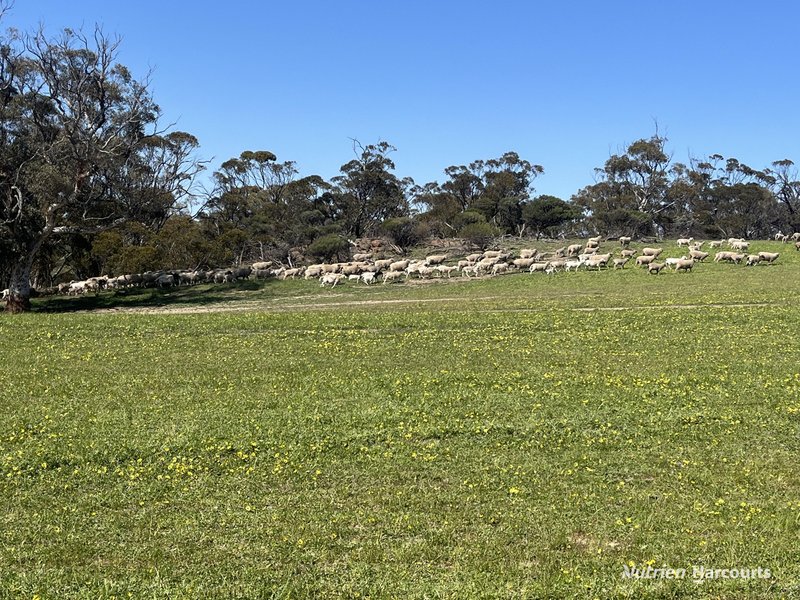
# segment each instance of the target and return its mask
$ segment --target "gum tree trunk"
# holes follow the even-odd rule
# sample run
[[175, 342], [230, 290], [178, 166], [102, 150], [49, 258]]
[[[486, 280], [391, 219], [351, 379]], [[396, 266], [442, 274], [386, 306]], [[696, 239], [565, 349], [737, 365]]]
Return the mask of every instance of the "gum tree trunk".
[[16, 265], [12, 271], [10, 283], [8, 290], [9, 294], [6, 302], [5, 311], [11, 313], [20, 313], [29, 311], [31, 307], [30, 302], [31, 291], [30, 280], [30, 274], [31, 268], [27, 260]]

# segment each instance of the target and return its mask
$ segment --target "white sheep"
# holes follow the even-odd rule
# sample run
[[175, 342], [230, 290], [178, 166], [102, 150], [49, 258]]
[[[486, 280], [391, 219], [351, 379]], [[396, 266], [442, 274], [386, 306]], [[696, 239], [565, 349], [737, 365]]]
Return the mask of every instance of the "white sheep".
[[701, 251], [698, 249], [691, 249], [689, 253], [690, 257], [691, 258], [700, 262], [703, 262], [709, 255], [709, 253]]
[[577, 271], [584, 263], [584, 261], [578, 260], [568, 260], [565, 264], [565, 271], [569, 272], [570, 270]]
[[692, 270], [695, 263], [694, 259], [691, 258], [687, 259], [681, 259], [676, 263], [674, 268], [676, 272], [682, 271], [687, 272]]
[[376, 272], [365, 272], [360, 275], [360, 278], [365, 284], [370, 285], [375, 282], [376, 278]]
[[541, 272], [546, 272], [546, 271], [550, 264], [549, 262], [545, 262], [541, 263], [534, 263], [530, 265], [529, 270], [530, 273]]
[[438, 265], [437, 270], [441, 276], [446, 275], [449, 279], [453, 271], [457, 270], [457, 266]]
[[613, 261], [613, 268], [616, 269], [620, 268], [624, 268], [625, 264], [631, 259], [628, 257], [625, 257], [621, 258], [614, 258]]
[[496, 275], [508, 272], [510, 265], [504, 262], [499, 262], [492, 265], [491, 270], [491, 275]]
[[642, 254], [646, 256], [650, 256], [657, 257], [663, 252], [663, 248], [653, 248], [647, 247], [642, 249]]
[[399, 280], [406, 275], [404, 271], [394, 270], [396, 271], [388, 271], [383, 274], [383, 284], [386, 284], [395, 281]]
[[627, 247], [630, 243], [632, 239], [631, 237], [627, 236], [622, 236], [618, 238], [620, 243], [623, 247]]
[[759, 252], [758, 255], [762, 261], [769, 263], [767, 264], [772, 264], [779, 257], [779, 253], [763, 252]]
[[742, 240], [737, 240], [729, 244], [733, 250], [743, 251], [749, 249], [749, 242]]
[[652, 262], [648, 264], [648, 272], [651, 274], [659, 274], [667, 265], [663, 263]]
[[650, 255], [642, 255], [636, 258], [635, 263], [638, 266], [643, 266], [651, 264], [655, 259], [657, 257]]
[[442, 255], [431, 255], [426, 257], [425, 262], [426, 265], [437, 265], [442, 264], [448, 257], [447, 253]]
[[625, 249], [620, 252], [621, 257], [626, 258], [631, 258], [635, 255], [636, 251], [631, 249]]
[[747, 256], [746, 262], [746, 266], [753, 266], [757, 264], [762, 260], [760, 256], [757, 254], [752, 254]]
[[523, 259], [530, 259], [535, 258], [538, 253], [539, 252], [535, 249], [521, 249], [520, 252], [520, 258]]
[[320, 286], [323, 287], [326, 285], [331, 285], [332, 288], [336, 286], [340, 282], [344, 280], [346, 276], [340, 273], [324, 273], [320, 278]]
[[796, 232], [791, 235], [791, 239], [796, 242], [800, 241], [800, 232]]
[[572, 244], [567, 247], [567, 256], [572, 257], [576, 257], [581, 252], [582, 246], [581, 244]]
[[389, 272], [401, 272], [406, 270], [410, 264], [410, 260], [399, 260], [401, 261], [392, 262], [389, 266]]
[[680, 238], [677, 240], [677, 244], [679, 247], [684, 246], [690, 246], [694, 240], [694, 238], [689, 237], [691, 238]]

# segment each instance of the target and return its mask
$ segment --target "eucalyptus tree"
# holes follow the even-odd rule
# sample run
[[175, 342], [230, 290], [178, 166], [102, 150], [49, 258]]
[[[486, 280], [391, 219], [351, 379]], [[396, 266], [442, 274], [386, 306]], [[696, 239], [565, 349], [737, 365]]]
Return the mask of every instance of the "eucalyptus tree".
[[0, 233], [6, 252], [10, 293], [5, 309], [14, 313], [30, 308], [31, 276], [38, 256], [65, 235], [92, 235], [136, 218], [161, 224], [188, 194], [195, 175], [204, 167], [193, 155], [198, 141], [191, 135], [179, 132], [166, 134], [159, 126], [160, 109], [153, 99], [147, 79], [139, 81], [117, 59], [121, 41], [95, 29], [91, 35], [68, 29], [51, 38], [41, 29], [27, 36], [10, 31], [0, 38]]

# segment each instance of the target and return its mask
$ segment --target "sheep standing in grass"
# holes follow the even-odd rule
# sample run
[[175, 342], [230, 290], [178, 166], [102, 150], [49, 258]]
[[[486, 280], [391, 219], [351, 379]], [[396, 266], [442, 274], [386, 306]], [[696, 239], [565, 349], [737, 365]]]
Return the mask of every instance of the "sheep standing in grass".
[[510, 264], [503, 262], [499, 262], [492, 265], [491, 272], [492, 275], [496, 275], [500, 274], [507, 273], [509, 269]]
[[520, 252], [520, 258], [523, 259], [530, 259], [535, 258], [538, 253], [539, 252], [535, 249], [521, 249]]
[[347, 276], [340, 273], [326, 273], [321, 276], [320, 281], [320, 286], [324, 287], [329, 284], [332, 288], [345, 279]]
[[716, 240], [718, 241], [713, 241], [709, 242], [709, 248], [719, 248], [721, 247], [724, 240]]
[[748, 242], [741, 240], [736, 240], [730, 245], [733, 250], [743, 251], [749, 249], [749, 242]]
[[709, 256], [709, 252], [704, 252], [697, 249], [692, 249], [689, 254], [692, 259], [702, 262]]
[[631, 249], [625, 249], [620, 252], [621, 257], [624, 258], [631, 258], [636, 255], [636, 251]]
[[650, 264], [654, 261], [656, 257], [651, 255], [642, 255], [637, 257], [635, 262], [637, 266], [645, 266]]
[[624, 268], [624, 267], [630, 259], [629, 257], [625, 257], [621, 258], [614, 258], [613, 261], [613, 268], [616, 269], [620, 268]]
[[653, 248], [647, 247], [642, 249], [642, 255], [648, 256], [652, 256], [656, 258], [663, 252], [663, 248]]
[[791, 239], [796, 242], [800, 241], [800, 232], [796, 232], [791, 235]]
[[442, 255], [431, 255], [425, 258], [425, 264], [428, 266], [435, 265], [439, 265], [443, 263], [447, 258], [447, 253]]
[[666, 264], [663, 263], [652, 262], [648, 264], [648, 272], [651, 274], [658, 274], [665, 268]]
[[627, 236], [621, 236], [620, 238], [619, 236], [619, 241], [622, 247], [624, 248], [628, 247], [632, 239], [631, 237]]
[[752, 254], [747, 256], [746, 262], [746, 266], [753, 266], [761, 262], [761, 257], [756, 254]]
[[678, 247], [685, 246], [690, 246], [694, 240], [693, 238], [678, 238], [677, 243]]
[[769, 265], [775, 262], [779, 256], [779, 253], [763, 252], [759, 252], [758, 255], [762, 261], [767, 262]]
[[546, 272], [547, 269], [550, 263], [548, 262], [541, 263], [534, 263], [530, 265], [529, 270], [530, 273], [541, 272]]
[[680, 259], [675, 265], [675, 271], [678, 272], [682, 271], [687, 272], [692, 270], [695, 263], [694, 259]]
[[375, 282], [376, 278], [376, 272], [365, 272], [360, 275], [361, 282], [362, 280], [364, 284], [370, 285]]
[[572, 257], [576, 257], [581, 252], [582, 246], [581, 244], [572, 244], [567, 247], [567, 256]]
[[447, 276], [447, 278], [450, 278], [453, 271], [457, 270], [457, 266], [438, 265], [436, 269], [440, 276]]

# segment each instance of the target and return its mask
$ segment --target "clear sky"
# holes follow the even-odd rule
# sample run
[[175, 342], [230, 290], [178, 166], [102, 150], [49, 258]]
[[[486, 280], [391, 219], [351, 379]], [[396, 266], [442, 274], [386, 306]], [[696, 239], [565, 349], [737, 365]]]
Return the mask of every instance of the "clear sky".
[[41, 22], [52, 34], [65, 27], [92, 29], [96, 23], [124, 38], [119, 60], [140, 77], [153, 67], [152, 90], [168, 121], [197, 137], [212, 169], [245, 150], [271, 150], [282, 160], [296, 160], [302, 175], [318, 174], [328, 179], [353, 157], [350, 137], [368, 143], [384, 140], [396, 146], [397, 176], [412, 176], [418, 184], [444, 180], [443, 168], [514, 151], [546, 170], [536, 182], [536, 192], [566, 198], [594, 181], [593, 169], [631, 142], [654, 134], [656, 122], [677, 162], [717, 152], [759, 169], [786, 157], [800, 163], [800, 72], [800, 3], [781, 1], [575, 1], [365, 0], [315, 1], [229, 0], [222, 2], [162, 0], [17, 0], [4, 25], [28, 31]]

